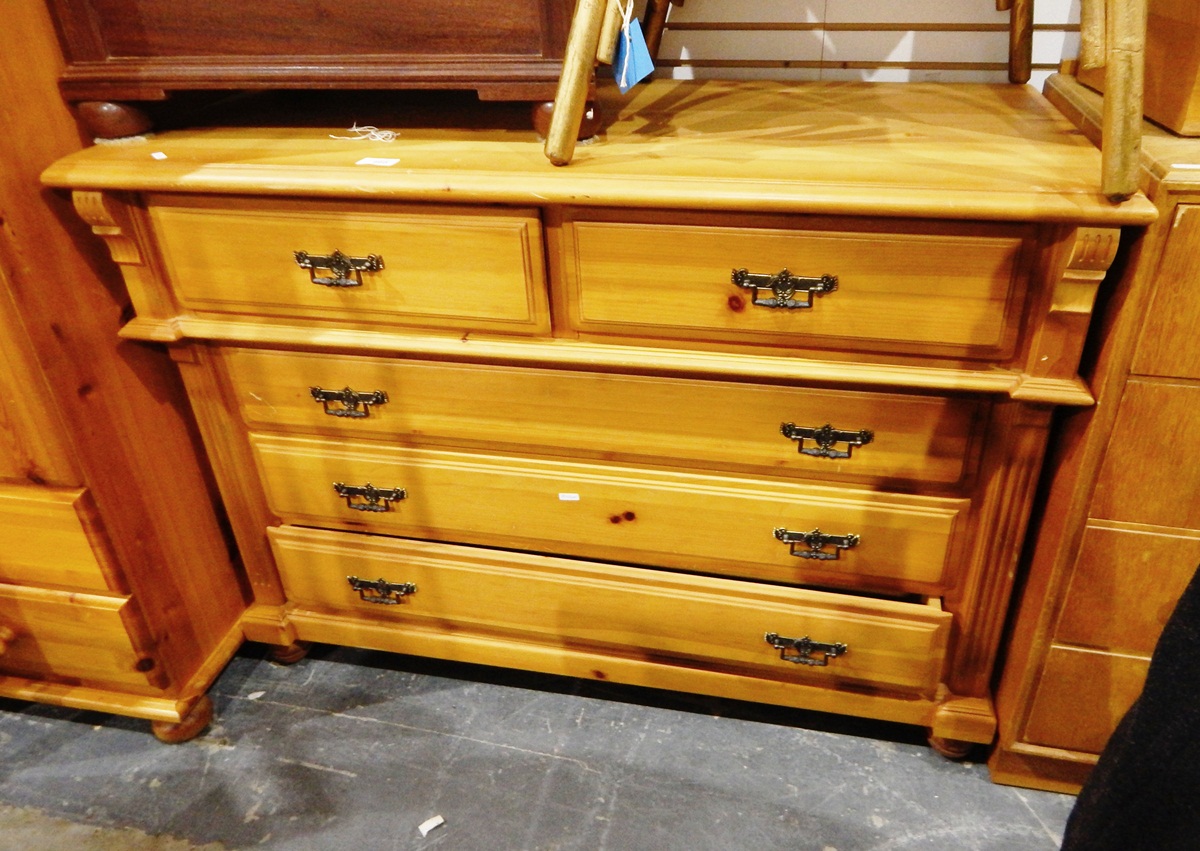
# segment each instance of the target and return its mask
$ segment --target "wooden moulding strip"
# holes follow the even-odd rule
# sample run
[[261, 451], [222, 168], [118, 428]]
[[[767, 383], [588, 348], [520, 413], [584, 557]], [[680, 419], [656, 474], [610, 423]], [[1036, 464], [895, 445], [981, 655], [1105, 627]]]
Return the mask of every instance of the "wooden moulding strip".
[[0, 677], [0, 696], [21, 700], [136, 717], [150, 720], [176, 723], [182, 720], [191, 703], [182, 703], [174, 699], [125, 694], [115, 691], [92, 687], [60, 684], [9, 676]]
[[[180, 334], [173, 340], [191, 339], [240, 344], [268, 344], [309, 350], [315, 347], [348, 351], [477, 361], [482, 360], [566, 368], [633, 370], [637, 372], [839, 384], [848, 382], [873, 386], [918, 388], [949, 392], [975, 392], [1004, 394], [1023, 401], [1085, 407], [1095, 402], [1085, 383], [1076, 377], [1067, 379], [1037, 378], [1005, 369], [967, 369], [811, 360], [726, 352], [652, 348], [557, 339], [504, 340], [452, 335], [413, 335], [383, 331], [302, 328], [295, 326], [180, 317], [171, 324]], [[159, 323], [143, 324], [135, 319], [123, 328], [122, 337], [165, 343]]]
[[[694, 210], [764, 213], [853, 215], [878, 217], [1064, 223], [1090, 225], [1143, 225], [1153, 222], [1158, 212], [1144, 197], [1136, 196], [1122, 204], [1111, 203], [1099, 190], [1057, 194], [1012, 190], [981, 191], [949, 188], [936, 192], [914, 193], [911, 187], [851, 186], [836, 181], [795, 183], [749, 179], [691, 178], [657, 181], [638, 175], [573, 173], [570, 182], [553, 177], [561, 172], [505, 174], [500, 172], [434, 170], [372, 176], [370, 199], [421, 202], [524, 205], [614, 206], [624, 208]], [[252, 169], [216, 164], [183, 172], [168, 166], [149, 174], [139, 165], [111, 162], [103, 173], [64, 161], [43, 175], [48, 185], [89, 187], [98, 190], [127, 190], [130, 186], [144, 192], [191, 192], [361, 200], [367, 196], [346, 191], [361, 178], [361, 172], [340, 166], [316, 169], [269, 164]], [[630, 145], [631, 157], [646, 152]]]

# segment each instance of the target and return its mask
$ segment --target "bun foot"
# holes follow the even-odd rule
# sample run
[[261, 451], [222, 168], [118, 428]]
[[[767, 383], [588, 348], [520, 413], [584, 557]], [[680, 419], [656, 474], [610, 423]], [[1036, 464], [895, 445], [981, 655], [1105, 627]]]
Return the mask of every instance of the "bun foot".
[[311, 646], [310, 642], [297, 641], [289, 645], [272, 647], [267, 655], [271, 661], [283, 665], [294, 664], [307, 656]]
[[976, 745], [972, 742], [940, 737], [931, 734], [928, 738], [928, 743], [933, 750], [945, 758], [956, 761], [963, 760]]
[[155, 737], [166, 744], [176, 744], [189, 741], [199, 735], [211, 723], [213, 716], [213, 704], [211, 698], [207, 695], [203, 695], [192, 707], [190, 711], [178, 722], [165, 722], [155, 721], [151, 722], [151, 729]]
[[143, 134], [152, 128], [152, 121], [145, 112], [129, 104], [99, 101], [85, 101], [75, 104], [77, 117], [91, 135], [101, 139], [115, 139]]

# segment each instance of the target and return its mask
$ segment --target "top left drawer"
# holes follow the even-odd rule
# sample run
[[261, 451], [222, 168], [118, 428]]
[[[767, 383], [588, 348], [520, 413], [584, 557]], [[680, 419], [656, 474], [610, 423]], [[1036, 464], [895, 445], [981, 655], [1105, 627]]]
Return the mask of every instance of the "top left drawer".
[[182, 308], [200, 317], [298, 319], [344, 327], [371, 329], [386, 325], [443, 329], [474, 329], [526, 334], [548, 333], [549, 326], [541, 229], [537, 210], [331, 201], [197, 196], [153, 195], [147, 201], [167, 277]]

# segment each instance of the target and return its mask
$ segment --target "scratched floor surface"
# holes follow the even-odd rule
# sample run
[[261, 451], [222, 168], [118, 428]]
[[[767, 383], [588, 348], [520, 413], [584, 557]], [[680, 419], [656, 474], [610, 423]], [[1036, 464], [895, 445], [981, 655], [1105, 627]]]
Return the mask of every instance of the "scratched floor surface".
[[[909, 728], [709, 699], [433, 662], [392, 655], [320, 647], [294, 667], [273, 665], [252, 644], [226, 670], [213, 689], [217, 721], [201, 738], [180, 746], [162, 745], [136, 720], [0, 699], [0, 806], [24, 818], [20, 851], [62, 850], [63, 823], [122, 833], [114, 848], [132, 848], [131, 830], [190, 846], [293, 851], [447, 850], [724, 851], [783, 849], [799, 851], [1012, 851], [1057, 849], [1073, 797], [993, 785], [981, 764], [954, 764], [934, 755]], [[39, 847], [28, 827], [32, 816], [46, 817], [46, 844]], [[423, 836], [418, 827], [437, 815], [445, 821]], [[0, 851], [10, 851], [2, 831]]]

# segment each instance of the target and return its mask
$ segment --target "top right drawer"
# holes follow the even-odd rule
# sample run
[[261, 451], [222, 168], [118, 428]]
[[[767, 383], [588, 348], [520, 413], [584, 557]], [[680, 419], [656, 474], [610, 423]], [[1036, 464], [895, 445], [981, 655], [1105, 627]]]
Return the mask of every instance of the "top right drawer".
[[987, 360], [1008, 359], [1015, 349], [1033, 260], [1036, 231], [1032, 226], [988, 223], [956, 223], [707, 214], [691, 215], [584, 210], [566, 213], [558, 224], [561, 301], [567, 305], [568, 323], [578, 334], [764, 346], [810, 354], [814, 351], [878, 352]]

